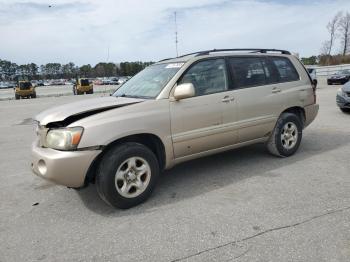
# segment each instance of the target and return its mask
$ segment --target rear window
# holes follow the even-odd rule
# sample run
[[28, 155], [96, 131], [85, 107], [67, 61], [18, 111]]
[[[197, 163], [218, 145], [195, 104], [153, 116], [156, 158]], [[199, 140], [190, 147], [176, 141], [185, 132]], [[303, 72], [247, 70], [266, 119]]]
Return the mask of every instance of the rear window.
[[88, 86], [89, 84], [89, 80], [87, 79], [81, 79], [81, 81], [80, 81], [82, 86]]
[[296, 81], [300, 79], [300, 78], [295, 68], [289, 59], [284, 57], [271, 57], [271, 59], [274, 65], [276, 66], [279, 77], [279, 82], [285, 82]]
[[33, 85], [29, 82], [21, 82], [20, 85], [20, 89], [31, 89], [29, 88]]

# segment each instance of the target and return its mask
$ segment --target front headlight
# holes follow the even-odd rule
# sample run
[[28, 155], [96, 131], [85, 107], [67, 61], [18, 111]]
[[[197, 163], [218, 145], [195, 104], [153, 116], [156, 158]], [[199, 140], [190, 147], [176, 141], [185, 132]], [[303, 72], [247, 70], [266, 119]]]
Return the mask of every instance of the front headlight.
[[345, 96], [345, 93], [342, 88], [339, 88], [337, 91], [337, 95], [340, 96]]
[[63, 128], [53, 129], [49, 130], [46, 136], [46, 147], [47, 147], [59, 150], [75, 150], [77, 147], [80, 141], [83, 132], [83, 128], [81, 127], [74, 127], [70, 128]]

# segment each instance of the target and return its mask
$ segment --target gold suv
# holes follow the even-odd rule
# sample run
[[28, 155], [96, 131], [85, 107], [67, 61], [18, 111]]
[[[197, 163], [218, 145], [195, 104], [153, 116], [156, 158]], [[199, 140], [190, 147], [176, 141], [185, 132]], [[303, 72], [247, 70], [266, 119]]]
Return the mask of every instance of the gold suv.
[[38, 136], [32, 147], [32, 169], [38, 176], [72, 188], [79, 188], [94, 182], [102, 199], [113, 206], [120, 208], [129, 208], [146, 200], [153, 190], [160, 172], [181, 162], [224, 151], [256, 143], [265, 143], [271, 153], [280, 157], [288, 157], [296, 152], [301, 142], [303, 129], [314, 120], [318, 112], [315, 89], [307, 71], [298, 59], [287, 51], [270, 49], [224, 49], [199, 52], [171, 59], [162, 60], [146, 68], [120, 87], [112, 96], [90, 99], [50, 109], [36, 116]]

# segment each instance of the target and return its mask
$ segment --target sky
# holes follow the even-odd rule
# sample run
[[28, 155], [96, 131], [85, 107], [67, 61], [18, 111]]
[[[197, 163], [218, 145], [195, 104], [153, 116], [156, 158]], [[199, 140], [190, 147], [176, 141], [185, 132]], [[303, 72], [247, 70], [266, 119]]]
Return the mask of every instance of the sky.
[[179, 55], [202, 50], [225, 48], [271, 48], [286, 49], [303, 57], [319, 54], [323, 41], [329, 38], [326, 26], [329, 20], [339, 11], [350, 11], [350, 0], [344, 0], [223, 0], [47, 0], [0, 0], [0, 58], [21, 64], [33, 62], [39, 64], [54, 62], [64, 63], [73, 62], [78, 65], [93, 64], [100, 62], [142, 61], [153, 61], [176, 56], [174, 11], [177, 11], [178, 43]]

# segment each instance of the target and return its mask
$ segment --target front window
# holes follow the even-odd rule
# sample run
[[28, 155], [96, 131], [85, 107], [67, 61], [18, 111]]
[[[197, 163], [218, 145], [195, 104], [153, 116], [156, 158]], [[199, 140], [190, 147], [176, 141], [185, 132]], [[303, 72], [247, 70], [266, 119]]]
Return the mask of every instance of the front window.
[[179, 84], [188, 83], [192, 83], [194, 87], [196, 96], [206, 95], [226, 91], [228, 88], [225, 60], [223, 59], [211, 59], [209, 60], [201, 61], [192, 66], [183, 76], [179, 83]]
[[158, 95], [165, 86], [174, 76], [182, 66], [185, 63], [164, 63], [150, 66], [145, 69], [133, 77], [128, 81], [123, 84], [112, 96], [121, 97], [147, 98], [154, 98], [158, 96]]
[[346, 75], [350, 74], [350, 71], [348, 70], [344, 70], [340, 71], [340, 74], [345, 75]]

